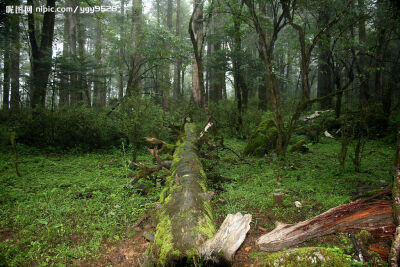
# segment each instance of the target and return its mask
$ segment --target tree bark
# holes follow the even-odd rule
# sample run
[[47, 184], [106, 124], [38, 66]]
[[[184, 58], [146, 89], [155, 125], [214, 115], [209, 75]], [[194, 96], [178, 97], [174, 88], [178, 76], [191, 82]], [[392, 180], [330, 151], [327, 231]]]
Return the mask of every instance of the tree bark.
[[[19, 27], [20, 19], [20, 15], [15, 15], [10, 23], [11, 33], [11, 51], [10, 55], [11, 71], [11, 91], [10, 108], [11, 112], [15, 113], [19, 111], [20, 100], [19, 87], [20, 70], [19, 66], [20, 60], [20, 25]], [[20, 5], [19, 1], [15, 1], [16, 5]]]
[[[330, 51], [330, 35], [328, 32], [319, 42], [318, 46], [319, 50], [318, 61], [318, 78], [317, 93], [317, 97], [321, 97], [326, 96], [332, 93], [333, 91], [332, 73], [331, 69], [329, 65]], [[323, 26], [329, 24], [330, 17], [329, 10], [325, 9], [321, 9], [318, 20], [319, 25]], [[332, 98], [327, 98], [320, 103], [322, 109], [327, 109], [331, 108], [332, 104]]]
[[[70, 96], [71, 104], [77, 104], [83, 100], [83, 95], [80, 91], [78, 79], [79, 65], [77, 54], [77, 15], [71, 12], [67, 12], [68, 24], [68, 44], [72, 66], [70, 74]], [[74, 10], [77, 5], [76, 0], [68, 0], [68, 6]]]
[[366, 48], [365, 49], [366, 41], [366, 36], [365, 19], [363, 18], [364, 14], [365, 5], [364, 0], [358, 0], [358, 8], [362, 14], [359, 20], [358, 30], [359, 36], [359, 42], [360, 46], [359, 51], [359, 58], [357, 66], [358, 72], [360, 76], [360, 102], [361, 106], [365, 107], [367, 102], [368, 102], [370, 97], [369, 90], [369, 74], [367, 61]]
[[189, 32], [191, 39], [192, 44], [194, 51], [193, 73], [192, 94], [193, 102], [199, 107], [203, 107], [204, 103], [204, 95], [205, 91], [204, 86], [204, 82], [203, 69], [204, 71], [203, 62], [203, 0], [194, 0], [193, 11], [189, 24]]
[[[28, 15], [29, 39], [31, 45], [32, 63], [32, 74], [33, 90], [31, 98], [31, 107], [34, 108], [38, 106], [40, 109], [45, 107], [46, 90], [49, 76], [51, 70], [52, 48], [55, 18], [55, 12], [46, 12], [43, 16], [43, 20], [40, 41], [39, 43], [35, 34], [37, 30], [35, 26], [34, 12]], [[55, 7], [55, 0], [47, 0], [46, 6], [53, 8]], [[28, 5], [33, 6], [33, 10], [36, 10], [33, 4], [33, 0], [28, 0]]]
[[85, 62], [85, 28], [81, 20], [82, 17], [80, 12], [76, 14], [77, 28], [78, 50], [79, 61], [78, 86], [79, 89], [82, 96], [82, 100], [87, 102], [86, 103], [90, 108], [91, 104], [91, 92], [88, 86], [86, 73]]
[[10, 32], [10, 23], [7, 18], [5, 21], [4, 26], [4, 34], [5, 34], [4, 38], [5, 46], [3, 52], [3, 65], [4, 63], [3, 72], [4, 73], [3, 80], [3, 105], [2, 109], [5, 111], [9, 111], [9, 106], [10, 84], [10, 52], [11, 48], [10, 45], [10, 41], [11, 41], [9, 36]]
[[172, 174], [167, 179], [167, 184], [160, 197], [161, 207], [159, 211], [159, 222], [156, 228], [155, 239], [149, 250], [150, 256], [150, 261], [160, 266], [176, 266], [196, 264], [200, 262], [209, 262], [213, 265], [231, 261], [235, 252], [243, 241], [250, 227], [251, 215], [228, 215], [217, 234], [215, 235], [215, 229], [210, 202], [211, 195], [206, 188], [206, 177], [200, 161], [197, 155], [197, 144], [198, 138], [195, 132], [195, 125], [190, 123], [185, 125], [185, 133], [181, 141], [177, 143], [171, 168]]
[[[173, 95], [175, 103], [176, 106], [180, 97], [180, 74], [181, 60], [179, 56], [174, 60], [174, 77], [173, 84], [174, 88]], [[179, 31], [180, 25], [180, 1], [182, 0], [177, 0], [176, 21], [175, 32], [175, 34], [178, 38], [180, 35], [180, 29]]]
[[283, 13], [278, 15], [278, 11], [272, 12], [274, 17], [273, 20], [274, 23], [272, 31], [267, 34], [264, 30], [261, 22], [262, 18], [256, 13], [254, 2], [249, 0], [244, 0], [244, 2], [247, 6], [249, 8], [250, 14], [259, 37], [260, 53], [264, 64], [264, 68], [266, 76], [266, 84], [267, 92], [272, 109], [274, 113], [274, 121], [277, 128], [278, 135], [277, 137], [276, 152], [279, 154], [285, 154], [287, 149], [286, 132], [284, 125], [282, 106], [280, 98], [280, 89], [278, 85], [277, 77], [273, 71], [272, 64], [274, 46], [280, 31], [286, 24]]
[[371, 202], [361, 200], [333, 208], [311, 219], [291, 225], [281, 223], [277, 223], [277, 227], [272, 231], [260, 237], [256, 242], [260, 249], [266, 251], [278, 251], [301, 243], [315, 237], [331, 234], [336, 232], [351, 231], [359, 230], [363, 229], [383, 235], [387, 235], [394, 232], [394, 226], [392, 212], [392, 201], [378, 200]]
[[[69, 75], [67, 67], [68, 64], [66, 62], [69, 58], [68, 36], [69, 24], [68, 15], [69, 14], [65, 13], [64, 18], [64, 22], [63, 43], [63, 61], [61, 67], [61, 88], [59, 88], [59, 105], [60, 107], [69, 105]], [[66, 2], [66, 6], [68, 6], [67, 4]]]
[[196, 146], [197, 138], [194, 124], [185, 124], [185, 135], [180, 143], [179, 142], [174, 154], [174, 160], [171, 168], [173, 173], [167, 180], [166, 188], [162, 193], [160, 199], [162, 207], [159, 213], [159, 222], [156, 229], [153, 251], [156, 260], [159, 265], [166, 265], [173, 262], [177, 264], [182, 263], [183, 260], [194, 261], [198, 255], [197, 248], [216, 233], [210, 204], [207, 198], [206, 185], [206, 178], [199, 159], [196, 154]]
[[141, 85], [142, 53], [141, 48], [142, 38], [142, 8], [143, 10], [142, 0], [132, 0], [132, 8], [133, 12], [132, 17], [133, 26], [132, 33], [132, 45], [133, 52], [131, 58], [130, 71], [128, 80], [127, 85], [126, 93], [128, 96], [139, 95], [141, 91]]
[[124, 35], [125, 12], [125, 0], [121, 0], [121, 7], [120, 36], [120, 40], [119, 46], [120, 44], [119, 51], [119, 84], [118, 99], [121, 101], [124, 95], [124, 82], [123, 65], [124, 49], [124, 41], [122, 36]]
[[94, 83], [94, 99], [93, 97], [94, 106], [100, 107], [104, 107], [106, 104], [106, 91], [105, 80], [102, 63], [102, 28], [100, 19], [98, 19], [96, 25], [96, 36], [95, 53], [96, 63], [97, 61], [96, 72], [95, 70], [96, 75]]

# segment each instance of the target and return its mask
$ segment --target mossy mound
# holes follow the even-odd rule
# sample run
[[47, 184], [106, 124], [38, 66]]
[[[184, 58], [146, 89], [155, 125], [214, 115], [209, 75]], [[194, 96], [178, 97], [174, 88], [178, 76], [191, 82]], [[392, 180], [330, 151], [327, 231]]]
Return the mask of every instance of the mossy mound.
[[246, 146], [244, 150], [244, 155], [251, 155], [260, 157], [274, 149], [276, 145], [277, 138], [278, 132], [277, 134], [277, 129], [273, 120], [264, 120], [259, 124], [250, 137]]
[[343, 267], [352, 266], [351, 260], [345, 258], [326, 248], [312, 247], [303, 247], [305, 248], [291, 249], [284, 251], [271, 254], [264, 262], [263, 265], [268, 267], [271, 266], [305, 266], [309, 267], [316, 266]]
[[290, 148], [290, 152], [297, 152], [306, 153], [310, 150], [309, 149], [306, 145], [306, 140], [302, 139], [297, 142]]

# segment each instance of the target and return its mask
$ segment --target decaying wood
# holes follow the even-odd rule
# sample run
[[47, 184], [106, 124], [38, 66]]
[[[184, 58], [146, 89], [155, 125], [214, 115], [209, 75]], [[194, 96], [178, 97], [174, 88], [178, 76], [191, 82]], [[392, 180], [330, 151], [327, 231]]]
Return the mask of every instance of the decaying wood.
[[320, 116], [322, 113], [334, 111], [332, 110], [326, 110], [322, 111], [316, 111], [312, 114], [308, 116], [303, 117], [301, 120], [306, 121], [308, 121], [316, 118]]
[[397, 146], [394, 163], [395, 174], [395, 178], [393, 184], [392, 196], [393, 200], [393, 216], [396, 226], [396, 232], [392, 244], [389, 257], [389, 264], [394, 267], [394, 266], [398, 266], [400, 258], [400, 130], [397, 136]]
[[[156, 228], [155, 238], [148, 252], [150, 264], [161, 266], [168, 266], [195, 265], [200, 262], [210, 262], [214, 265], [219, 261], [229, 262], [232, 258], [234, 253], [243, 241], [249, 228], [251, 216], [238, 214], [228, 216], [220, 230], [214, 237], [215, 229], [210, 202], [210, 193], [206, 188], [206, 177], [200, 161], [197, 155], [197, 144], [199, 140], [195, 132], [195, 126], [189, 122], [185, 126], [185, 133], [182, 139], [177, 144], [171, 169], [172, 173], [167, 179], [166, 187], [160, 195], [160, 208], [158, 212], [159, 222]], [[220, 251], [224, 253], [218, 255]]]
[[172, 161], [161, 161], [161, 163], [157, 165], [153, 166], [146, 165], [142, 163], [138, 163], [130, 161], [128, 161], [128, 163], [129, 167], [133, 169], [138, 168], [141, 170], [132, 175], [133, 177], [129, 182], [130, 184], [134, 184], [140, 180], [140, 179], [144, 179], [147, 178], [154, 173], [159, 171], [162, 170], [169, 172], [169, 168], [171, 167]]
[[229, 214], [225, 219], [217, 233], [210, 239], [209, 239], [201, 246], [200, 253], [202, 259], [207, 262], [210, 261], [216, 264], [230, 263], [233, 259], [234, 254], [243, 242], [250, 227], [251, 218], [252, 218], [250, 214], [243, 215], [240, 213], [234, 214]]
[[256, 242], [260, 249], [266, 251], [278, 251], [301, 243], [315, 237], [331, 234], [335, 232], [354, 231], [364, 229], [371, 232], [386, 234], [394, 231], [394, 226], [392, 214], [392, 202], [385, 200], [373, 200], [369, 202], [361, 200], [339, 206], [331, 209], [311, 219], [291, 225], [281, 223], [277, 223], [276, 228], [272, 231], [260, 237]]
[[192, 261], [198, 257], [198, 247], [202, 244], [215, 233], [215, 229], [212, 219], [211, 208], [209, 204], [206, 200], [206, 178], [199, 159], [196, 153], [196, 146], [197, 138], [194, 125], [189, 123], [185, 125], [185, 134], [182, 140], [178, 144], [177, 148], [174, 154], [174, 161], [172, 165], [172, 175], [168, 178], [166, 187], [162, 193], [160, 198], [161, 208], [159, 212], [159, 222], [156, 229], [155, 239], [152, 248], [153, 258], [157, 265], [170, 265], [179, 264], [185, 261]]

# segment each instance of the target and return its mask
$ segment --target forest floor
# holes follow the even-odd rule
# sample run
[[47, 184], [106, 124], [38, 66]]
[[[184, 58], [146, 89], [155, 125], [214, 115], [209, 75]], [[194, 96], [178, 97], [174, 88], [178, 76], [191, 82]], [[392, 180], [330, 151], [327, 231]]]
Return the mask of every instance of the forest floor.
[[[16, 176], [12, 151], [3, 151], [0, 156], [0, 265], [19, 266], [75, 265], [82, 266], [127, 266], [140, 265], [143, 261], [143, 254], [149, 243], [143, 236], [143, 232], [151, 233], [154, 229], [152, 210], [159, 196], [161, 185], [144, 184], [145, 193], [128, 184], [130, 172], [125, 162], [131, 155], [118, 149], [88, 153], [45, 151], [19, 146], [19, 166], [21, 177]], [[337, 161], [341, 142], [323, 137], [318, 144], [308, 144], [310, 152], [304, 154], [290, 153], [285, 160], [270, 156], [259, 158], [245, 157], [245, 161], [240, 161], [236, 155], [227, 150], [218, 152], [219, 160], [204, 159], [203, 164], [210, 181], [209, 189], [215, 192], [213, 203], [216, 225], [220, 224], [228, 213], [252, 213], [253, 219], [248, 236], [235, 257], [235, 266], [249, 266], [260, 263], [268, 254], [259, 252], [253, 242], [261, 235], [273, 229], [275, 221], [294, 223], [310, 218], [338, 205], [351, 201], [361, 193], [371, 190], [390, 187], [392, 182], [391, 169], [394, 147], [380, 141], [368, 141], [363, 152], [361, 172], [355, 172], [350, 158], [344, 170]], [[353, 254], [351, 240], [343, 233], [309, 241], [301, 245], [329, 247], [341, 254]], [[226, 139], [226, 146], [240, 152], [246, 144], [244, 140]], [[278, 191], [284, 194], [283, 206], [274, 206], [272, 194]], [[151, 164], [151, 156], [143, 149], [136, 161]], [[380, 249], [387, 249], [391, 240], [380, 242]], [[296, 208], [294, 201], [300, 201], [303, 208]], [[145, 218], [140, 224], [134, 225], [139, 218]], [[350, 146], [349, 154], [353, 153]]]

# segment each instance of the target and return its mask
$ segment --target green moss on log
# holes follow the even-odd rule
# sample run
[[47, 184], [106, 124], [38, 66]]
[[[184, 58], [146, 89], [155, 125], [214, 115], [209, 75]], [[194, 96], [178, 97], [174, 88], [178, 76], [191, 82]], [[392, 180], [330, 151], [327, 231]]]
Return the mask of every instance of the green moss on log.
[[173, 156], [173, 160], [171, 168], [171, 175], [167, 178], [166, 187], [162, 192], [160, 196], [160, 201], [161, 205], [159, 218], [159, 222], [156, 228], [155, 240], [150, 250], [152, 262], [159, 266], [170, 265], [178, 265], [182, 262], [196, 262], [199, 256], [198, 247], [215, 234], [215, 230], [211, 207], [207, 197], [206, 176], [196, 152], [196, 147], [197, 137], [194, 131], [194, 125], [188, 123], [185, 127], [185, 135], [182, 140], [178, 142]]
[[310, 150], [309, 149], [305, 144], [306, 144], [306, 140], [302, 139], [304, 140], [300, 140], [290, 148], [290, 152], [297, 152], [306, 153]]
[[326, 248], [312, 247], [303, 247], [305, 248], [291, 249], [271, 254], [270, 254], [268, 258], [264, 261], [263, 266], [304, 266], [310, 267], [314, 266], [339, 267], [343, 267], [352, 266], [352, 262], [348, 259], [343, 257], [336, 253]]
[[278, 134], [277, 129], [273, 120], [263, 120], [254, 131], [250, 137], [246, 146], [244, 150], [244, 154], [247, 155], [262, 156], [267, 153], [271, 151], [275, 148]]
[[155, 237], [155, 244], [156, 244], [159, 251], [158, 264], [163, 265], [167, 264], [166, 263], [168, 254], [173, 248], [174, 247], [172, 242], [173, 242], [172, 230], [171, 221], [168, 215], [164, 212], [162, 212], [160, 216], [160, 220], [157, 226]]

